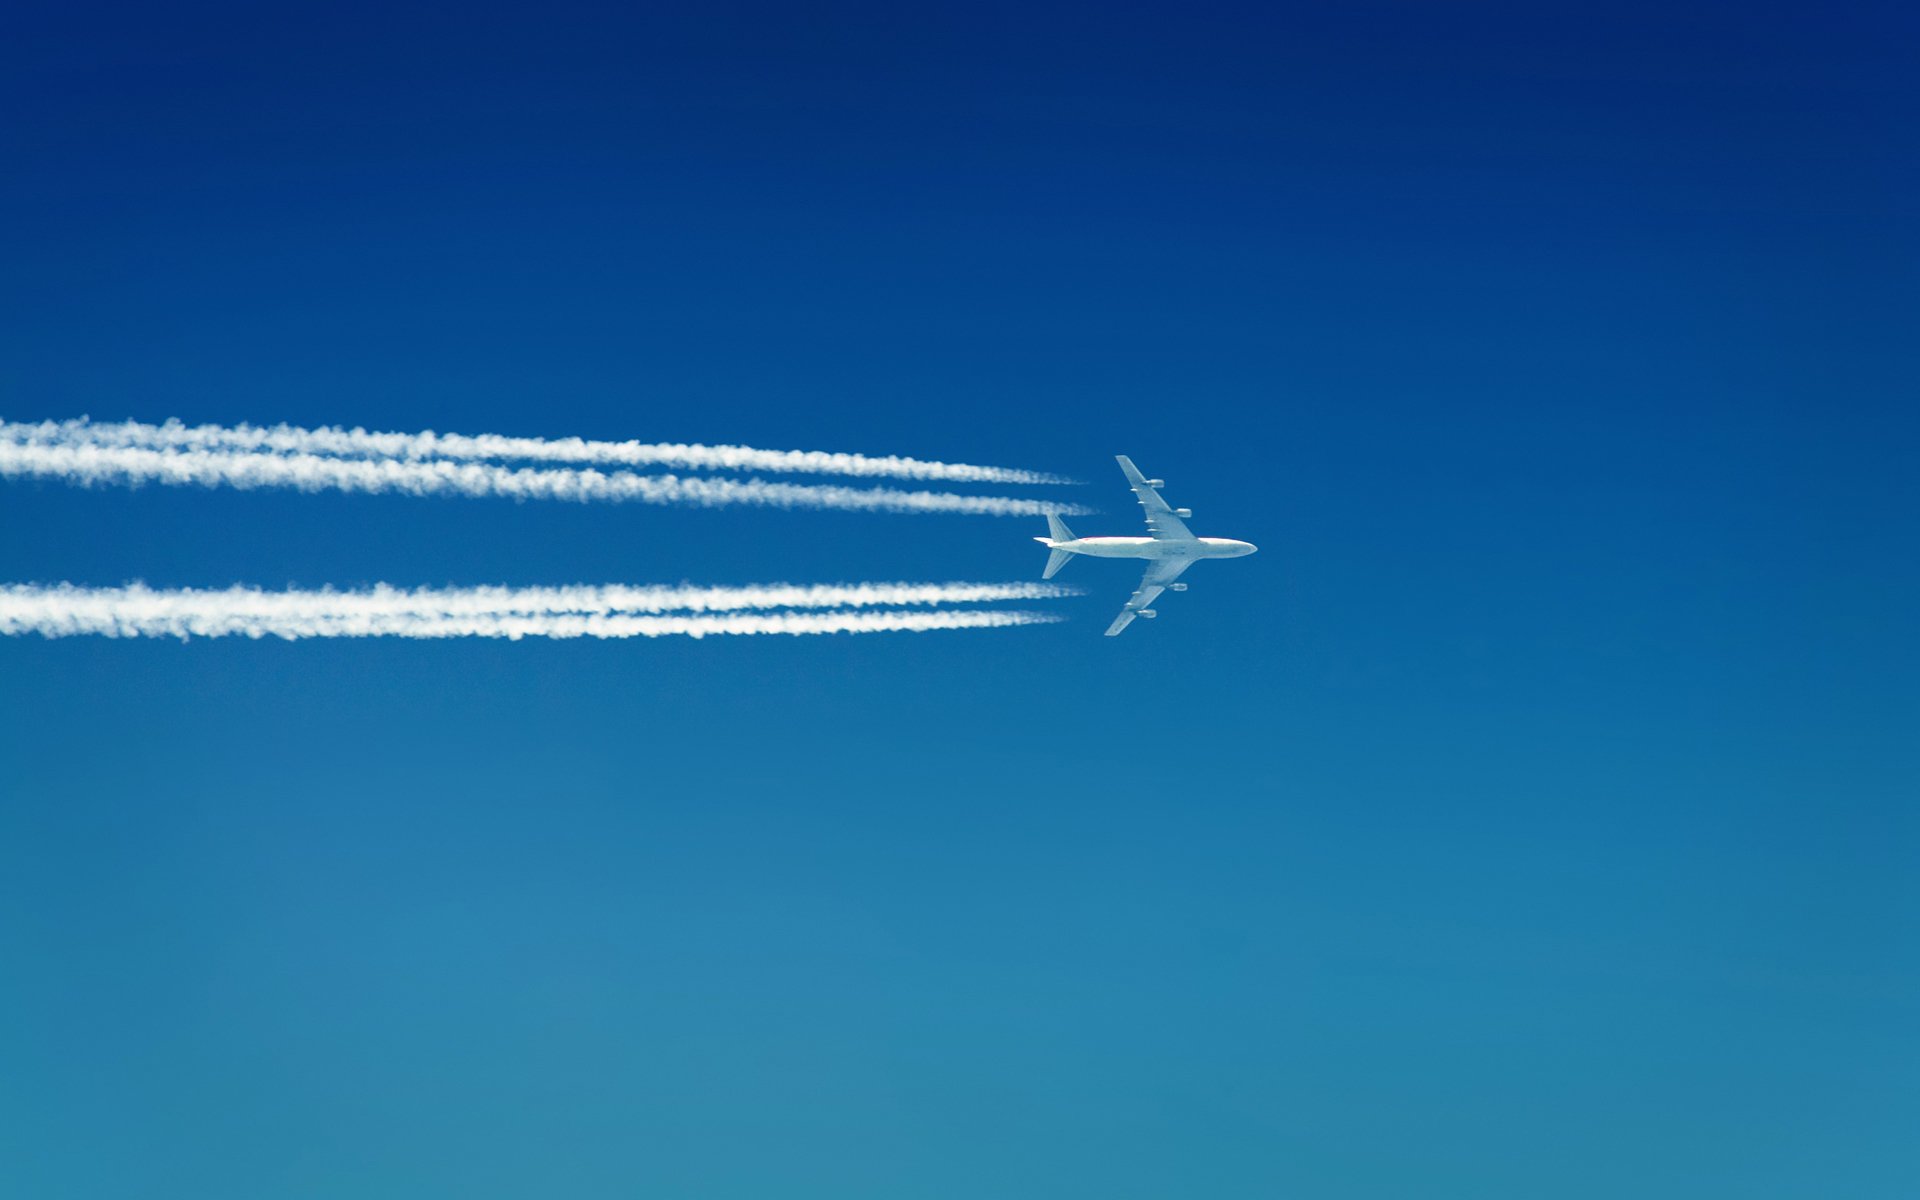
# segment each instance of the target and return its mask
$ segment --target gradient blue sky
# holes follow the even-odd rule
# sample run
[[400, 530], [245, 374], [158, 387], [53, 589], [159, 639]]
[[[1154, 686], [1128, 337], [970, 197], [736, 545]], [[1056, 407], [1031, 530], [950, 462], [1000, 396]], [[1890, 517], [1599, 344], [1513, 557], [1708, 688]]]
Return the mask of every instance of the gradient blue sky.
[[[270, 422], [702, 441], [918, 455], [1074, 472], [1108, 513], [1081, 532], [1131, 532], [1137, 519], [1109, 456], [1131, 453], [1208, 532], [1257, 541], [1261, 555], [1197, 569], [1157, 622], [1098, 636], [1137, 578], [1126, 564], [1075, 562], [1061, 627], [855, 639], [522, 643], [0, 642], [0, 1180], [31, 1197], [1383, 1197], [1911, 1197], [1920, 1191], [1916, 482], [1920, 103], [1912, 6], [1368, 4], [1258, 8], [971, 6], [14, 6], [0, 25], [0, 416]], [[8, 484], [0, 488], [0, 579], [167, 586], [1026, 578], [1039, 574], [1038, 522]]]

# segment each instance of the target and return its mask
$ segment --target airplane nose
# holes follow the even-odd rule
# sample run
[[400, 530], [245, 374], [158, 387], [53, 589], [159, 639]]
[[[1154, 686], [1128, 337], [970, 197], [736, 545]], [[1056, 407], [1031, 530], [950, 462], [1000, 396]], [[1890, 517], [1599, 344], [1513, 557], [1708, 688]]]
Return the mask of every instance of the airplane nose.
[[1256, 552], [1258, 548], [1253, 544], [1249, 542], [1242, 542], [1241, 556], [1249, 555]]

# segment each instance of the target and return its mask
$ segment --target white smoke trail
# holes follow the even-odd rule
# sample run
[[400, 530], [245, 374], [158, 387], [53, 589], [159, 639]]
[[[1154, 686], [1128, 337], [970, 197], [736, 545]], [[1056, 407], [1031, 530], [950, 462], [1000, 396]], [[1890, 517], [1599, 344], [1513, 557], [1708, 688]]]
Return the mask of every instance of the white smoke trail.
[[148, 482], [255, 489], [272, 487], [374, 493], [477, 496], [720, 507], [734, 505], [904, 513], [953, 513], [1014, 516], [1082, 515], [1090, 511], [1079, 506], [1016, 498], [880, 488], [705, 479], [566, 468], [516, 468], [449, 460], [360, 460], [299, 453], [275, 454], [240, 451], [169, 450], [0, 439], [0, 477], [46, 477], [73, 483], [136, 485]]
[[382, 583], [365, 590], [267, 590], [239, 586], [223, 589], [154, 589], [138, 583], [117, 587], [83, 587], [72, 585], [0, 585], [0, 632], [10, 632], [9, 623], [35, 624], [55, 619], [97, 623], [216, 614], [244, 619], [382, 616], [460, 617], [477, 615], [618, 614], [677, 612], [720, 612], [790, 608], [857, 608], [925, 606], [1059, 598], [1081, 594], [1080, 590], [1051, 583], [1022, 581], [1007, 583], [881, 583], [806, 585], [784, 583], [736, 586], [690, 586], [576, 585], [557, 587], [396, 588]]
[[1058, 622], [1061, 618], [1049, 614], [1011, 610], [882, 610], [859, 612], [845, 610], [820, 613], [797, 612], [693, 615], [553, 614], [533, 616], [482, 615], [463, 617], [388, 616], [384, 617], [227, 620], [179, 619], [115, 625], [86, 630], [66, 628], [31, 630], [53, 638], [86, 632], [116, 637], [153, 636], [219, 636], [276, 637], [288, 640], [348, 637], [396, 637], [408, 639], [495, 638], [518, 640], [529, 637], [619, 639], [638, 637], [778, 635], [795, 636], [841, 633], [913, 632], [1010, 627]]
[[[904, 631], [1002, 627], [1053, 622], [1048, 614], [1003, 610], [912, 610], [904, 606], [1046, 598], [1074, 593], [1049, 584], [971, 584], [771, 585], [735, 588], [632, 588], [628, 587], [397, 589], [383, 586], [361, 592], [160, 589], [19, 585], [0, 586], [0, 635], [135, 637], [139, 636], [358, 637], [598, 638]], [[741, 611], [808, 608], [833, 611]]]
[[0, 438], [17, 442], [172, 450], [301, 454], [407, 460], [533, 460], [577, 465], [822, 474], [935, 481], [1057, 485], [1071, 480], [1036, 471], [919, 460], [907, 457], [758, 449], [744, 446], [599, 441], [576, 438], [551, 439], [484, 434], [394, 433], [332, 427], [184, 425], [174, 419], [159, 425], [137, 422], [97, 423], [82, 419], [32, 424], [0, 421]]

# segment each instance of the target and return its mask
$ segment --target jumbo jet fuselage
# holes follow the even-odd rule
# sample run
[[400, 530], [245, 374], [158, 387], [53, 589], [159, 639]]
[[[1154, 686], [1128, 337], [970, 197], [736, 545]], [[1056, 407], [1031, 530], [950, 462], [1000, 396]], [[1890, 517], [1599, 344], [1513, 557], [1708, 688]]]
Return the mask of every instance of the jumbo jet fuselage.
[[1164, 591], [1185, 592], [1187, 584], [1175, 581], [1197, 560], [1242, 557], [1256, 552], [1254, 544], [1242, 540], [1194, 536], [1184, 521], [1192, 516], [1190, 509], [1170, 507], [1158, 492], [1164, 481], [1146, 478], [1128, 456], [1117, 455], [1117, 461], [1143, 509], [1150, 534], [1144, 537], [1115, 536], [1083, 538], [1074, 534], [1057, 514], [1047, 515], [1049, 536], [1034, 538], [1051, 551], [1042, 577], [1049, 580], [1074, 556], [1143, 559], [1149, 563], [1138, 589], [1106, 632], [1110, 637], [1122, 632], [1135, 617], [1153, 618], [1158, 614], [1150, 605]]
[[1056, 540], [1050, 537], [1034, 538], [1051, 549], [1089, 556], [1110, 558], [1171, 559], [1234, 558], [1254, 553], [1257, 547], [1248, 542], [1231, 539], [1204, 537], [1186, 541], [1165, 540], [1148, 537], [1127, 537], [1113, 536]]

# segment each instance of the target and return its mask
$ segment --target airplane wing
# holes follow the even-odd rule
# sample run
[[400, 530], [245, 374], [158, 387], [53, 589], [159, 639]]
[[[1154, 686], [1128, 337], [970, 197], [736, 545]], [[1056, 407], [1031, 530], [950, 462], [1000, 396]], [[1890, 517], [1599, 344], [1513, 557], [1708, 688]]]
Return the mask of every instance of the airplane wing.
[[1149, 481], [1137, 468], [1128, 456], [1116, 455], [1117, 460], [1144, 511], [1150, 536], [1160, 540], [1194, 540], [1194, 536], [1173, 509], [1159, 494], [1154, 485], [1161, 481]]
[[1140, 585], [1106, 632], [1106, 636], [1116, 636], [1131, 622], [1141, 610], [1148, 608], [1165, 589], [1197, 559], [1191, 558], [1156, 559], [1150, 563]]

